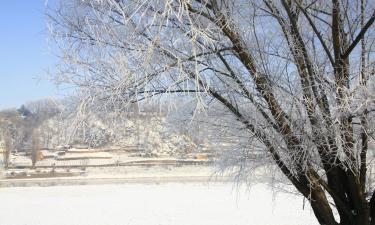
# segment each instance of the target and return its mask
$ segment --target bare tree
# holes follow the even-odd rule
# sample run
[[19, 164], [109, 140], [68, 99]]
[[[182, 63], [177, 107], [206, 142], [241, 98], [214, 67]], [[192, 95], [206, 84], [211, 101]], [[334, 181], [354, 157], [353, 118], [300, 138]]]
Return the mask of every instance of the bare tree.
[[37, 161], [41, 160], [40, 159], [40, 138], [39, 131], [36, 129], [34, 129], [32, 133], [31, 142], [31, 153], [30, 153], [32, 164], [32, 168], [35, 168]]
[[[374, 187], [368, 182], [370, 173], [367, 168], [374, 154], [373, 143], [375, 102], [374, 75], [375, 67], [374, 54], [375, 32], [371, 27], [375, 20], [375, 7], [373, 1], [357, 0], [350, 1], [282, 0], [107, 0], [85, 1], [61, 1], [60, 7], [50, 12], [51, 30], [61, 50], [61, 73], [56, 76], [58, 81], [79, 86], [85, 97], [83, 102], [94, 105], [99, 110], [115, 111], [123, 109], [127, 104], [163, 94], [165, 99], [181, 96], [196, 99], [200, 108], [222, 111], [229, 118], [233, 118], [231, 129], [236, 128], [239, 135], [247, 137], [248, 143], [243, 150], [227, 154], [227, 164], [237, 168], [253, 167], [260, 158], [271, 161], [309, 202], [320, 224], [335, 225], [357, 224], [362, 225], [375, 224], [374, 208]], [[339, 221], [335, 217], [333, 207], [337, 210]]]
[[3, 151], [3, 160], [4, 168], [7, 169], [8, 169], [10, 161], [10, 157], [13, 147], [13, 142], [11, 137], [7, 132], [4, 136], [4, 143], [5, 145]]
[[0, 111], [0, 123], [1, 131], [4, 137], [9, 136], [10, 139], [11, 137], [12, 143], [12, 147], [13, 151], [21, 151], [25, 149], [25, 143], [26, 143], [29, 136], [29, 126], [28, 126], [25, 118], [20, 114], [18, 110], [14, 109], [7, 109], [9, 110], [4, 110]]

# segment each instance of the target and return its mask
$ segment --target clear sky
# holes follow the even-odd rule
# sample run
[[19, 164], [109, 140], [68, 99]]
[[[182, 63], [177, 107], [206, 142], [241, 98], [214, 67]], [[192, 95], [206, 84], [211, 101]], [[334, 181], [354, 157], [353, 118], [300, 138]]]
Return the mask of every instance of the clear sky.
[[[58, 91], [54, 85], [46, 79], [47, 70], [53, 70], [53, 65], [58, 61], [52, 55], [48, 49], [48, 31], [46, 28], [46, 21], [44, 16], [47, 0], [4, 0], [0, 2], [0, 109], [11, 107], [18, 107], [25, 102], [45, 97], [53, 97], [58, 95]], [[53, 2], [50, 0], [48, 4]]]

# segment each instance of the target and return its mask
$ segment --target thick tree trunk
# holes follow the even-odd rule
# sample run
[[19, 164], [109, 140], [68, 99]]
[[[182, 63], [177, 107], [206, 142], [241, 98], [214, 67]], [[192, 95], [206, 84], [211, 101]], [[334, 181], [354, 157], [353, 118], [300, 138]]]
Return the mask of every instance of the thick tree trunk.
[[315, 216], [321, 225], [338, 225], [338, 223], [336, 222], [331, 209], [324, 193], [321, 189], [319, 190], [312, 190], [310, 203], [313, 210]]
[[320, 225], [375, 225], [375, 219], [372, 219], [375, 215], [374, 207], [371, 211], [372, 215], [369, 215], [369, 213], [365, 213], [356, 215], [353, 220], [348, 219], [348, 217], [340, 219], [340, 223], [339, 223], [334, 220], [332, 220], [330, 210], [329, 208], [325, 207], [325, 204], [322, 204], [322, 202], [316, 199], [310, 201], [311, 206], [313, 210], [314, 214], [318, 221]]
[[372, 195], [372, 197], [370, 201], [370, 213], [371, 223], [369, 224], [374, 225], [375, 225], [375, 190]]

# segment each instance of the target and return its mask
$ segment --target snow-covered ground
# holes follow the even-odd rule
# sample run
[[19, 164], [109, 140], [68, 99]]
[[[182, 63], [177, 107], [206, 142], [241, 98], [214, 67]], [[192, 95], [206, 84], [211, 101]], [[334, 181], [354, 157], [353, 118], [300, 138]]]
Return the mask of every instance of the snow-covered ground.
[[250, 192], [243, 190], [239, 191], [230, 183], [204, 183], [200, 182], [186, 183], [139, 184], [69, 186], [0, 188], [0, 224], [9, 225], [246, 225], [316, 225], [317, 223], [307, 203], [303, 210], [303, 199], [289, 194], [280, 193], [276, 195], [264, 185], [256, 185], [250, 189]]

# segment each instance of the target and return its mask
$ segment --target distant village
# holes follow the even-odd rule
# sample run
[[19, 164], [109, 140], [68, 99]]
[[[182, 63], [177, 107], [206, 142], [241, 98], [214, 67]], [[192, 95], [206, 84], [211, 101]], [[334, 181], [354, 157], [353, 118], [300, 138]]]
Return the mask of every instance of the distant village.
[[[165, 114], [148, 109], [136, 113], [132, 112], [127, 112], [120, 117], [103, 117], [90, 112], [86, 117], [78, 119], [74, 111], [68, 111], [66, 105], [49, 100], [42, 100], [16, 109], [5, 110], [0, 112], [1, 130], [0, 147], [1, 155], [0, 159], [1, 167], [4, 168], [3, 177], [7, 179], [28, 178], [62, 177], [67, 176], [81, 176], [86, 174], [86, 169], [90, 167], [148, 166], [163, 165], [203, 165], [211, 164], [217, 156], [212, 145], [207, 145], [208, 141], [202, 138], [212, 138], [204, 128], [200, 127], [190, 134], [181, 129], [179, 130], [172, 126]], [[231, 144], [227, 143], [222, 144], [221, 148]]]

